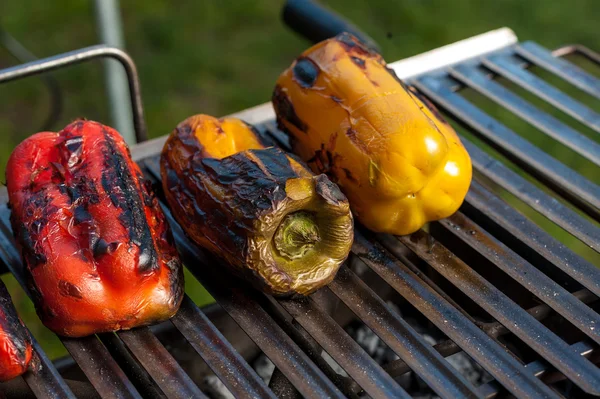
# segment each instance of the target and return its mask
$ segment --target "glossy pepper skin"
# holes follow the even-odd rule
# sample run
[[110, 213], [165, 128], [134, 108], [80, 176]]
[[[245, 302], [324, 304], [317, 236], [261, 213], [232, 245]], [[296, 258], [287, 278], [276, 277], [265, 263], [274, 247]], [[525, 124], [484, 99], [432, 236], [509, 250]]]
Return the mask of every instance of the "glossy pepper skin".
[[151, 324], [168, 319], [177, 311], [183, 296], [183, 271], [164, 215], [150, 187], [145, 182], [139, 168], [131, 159], [128, 148], [118, 132], [97, 122], [77, 120], [58, 133], [44, 132], [33, 135], [16, 147], [8, 161], [6, 175], [9, 198], [12, 210], [11, 223], [27, 269], [37, 311], [43, 323], [57, 334], [75, 337]]
[[258, 288], [268, 293], [283, 296], [297, 294], [307, 295], [330, 282], [347, 256], [353, 239], [353, 220], [346, 197], [339, 190], [325, 175], [315, 176], [297, 159], [274, 147], [265, 148], [254, 128], [235, 118], [218, 119], [205, 115], [196, 115], [180, 123], [167, 140], [161, 156], [161, 174], [165, 194], [174, 216], [191, 239], [225, 260], [235, 273], [248, 279]]
[[31, 340], [28, 331], [18, 316], [8, 292], [2, 281], [0, 281], [0, 382], [9, 380], [23, 374], [27, 369], [31, 360], [32, 354]]
[[432, 105], [403, 83], [387, 65], [380, 55], [369, 50], [351, 35], [345, 33], [317, 44], [303, 53], [278, 79], [272, 99], [280, 128], [288, 132], [292, 138], [293, 150], [317, 173], [327, 173], [349, 198], [353, 213], [362, 224], [373, 231], [404, 235], [418, 230], [424, 223], [449, 216], [459, 208], [469, 187], [472, 171], [470, 158], [455, 132]]

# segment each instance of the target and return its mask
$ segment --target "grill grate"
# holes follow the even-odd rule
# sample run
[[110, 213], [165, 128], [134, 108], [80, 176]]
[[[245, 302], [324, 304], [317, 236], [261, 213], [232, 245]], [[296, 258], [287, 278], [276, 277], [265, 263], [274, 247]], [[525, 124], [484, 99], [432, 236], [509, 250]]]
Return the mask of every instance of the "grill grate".
[[[583, 392], [600, 396], [599, 346], [600, 342], [600, 269], [574, 253], [497, 196], [476, 177], [460, 212], [408, 237], [396, 237], [357, 230], [351, 258], [329, 287], [306, 299], [276, 299], [262, 294], [218, 270], [218, 260], [190, 243], [165, 208], [184, 262], [219, 304], [277, 367], [268, 386], [208, 317], [186, 295], [180, 311], [170, 322], [235, 397], [364, 397], [410, 397], [398, 378], [412, 370], [440, 397], [494, 397], [507, 391], [517, 397], [555, 397]], [[461, 96], [459, 89], [470, 87], [599, 166], [600, 146], [490, 78], [494, 75], [502, 76], [600, 133], [600, 115], [527, 70], [527, 66], [537, 65], [593, 96], [600, 99], [600, 80], [560, 57], [577, 52], [600, 66], [600, 56], [588, 49], [571, 45], [552, 53], [532, 42], [504, 47], [477, 59], [471, 59], [409, 79], [412, 84], [450, 115], [499, 152], [590, 217], [583, 216], [462, 137], [478, 174], [504, 189], [593, 249], [600, 253], [600, 187], [547, 154]], [[78, 339], [61, 339], [67, 350], [100, 396], [125, 398], [156, 397], [207, 397], [150, 328], [139, 329]], [[128, 70], [138, 138], [144, 138], [145, 127], [135, 66], [125, 53], [99, 46], [0, 71], [0, 83], [99, 57], [117, 57]], [[36, 397], [72, 398], [74, 391], [34, 341], [37, 368], [23, 378]], [[375, 332], [400, 358], [382, 366], [345, 332], [336, 315], [343, 306]], [[0, 191], [0, 260], [26, 290], [24, 272], [10, 232], [5, 188]], [[443, 358], [463, 351], [494, 379], [476, 388]], [[157, 184], [160, 177], [157, 158], [165, 138], [140, 144], [131, 150], [148, 178]], [[400, 308], [410, 307], [446, 337], [434, 346], [385, 301], [392, 297]], [[259, 130], [282, 147], [289, 147], [286, 138], [276, 127], [269, 106], [245, 112], [246, 119], [260, 122]], [[322, 353], [326, 352], [347, 374], [339, 374]]]

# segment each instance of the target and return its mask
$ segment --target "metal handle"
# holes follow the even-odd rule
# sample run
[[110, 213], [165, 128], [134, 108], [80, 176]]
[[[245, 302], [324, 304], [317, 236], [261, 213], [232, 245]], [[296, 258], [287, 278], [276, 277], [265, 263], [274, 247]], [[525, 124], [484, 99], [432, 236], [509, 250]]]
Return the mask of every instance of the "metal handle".
[[282, 18], [286, 25], [296, 32], [315, 43], [322, 41], [343, 32], [348, 32], [352, 34], [362, 41], [365, 45], [376, 52], [380, 52], [380, 48], [373, 39], [354, 25], [333, 11], [311, 0], [287, 0], [282, 13]]

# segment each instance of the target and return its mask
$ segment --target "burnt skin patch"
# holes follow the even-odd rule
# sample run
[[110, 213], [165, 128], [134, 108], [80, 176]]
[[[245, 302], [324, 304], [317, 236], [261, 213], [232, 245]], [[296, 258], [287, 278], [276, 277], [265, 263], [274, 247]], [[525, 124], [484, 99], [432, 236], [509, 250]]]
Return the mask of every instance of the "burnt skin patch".
[[73, 284], [63, 280], [60, 280], [58, 285], [60, 294], [64, 296], [72, 297], [78, 299], [82, 299], [83, 297], [80, 288]]
[[99, 237], [92, 247], [93, 249], [93, 254], [96, 259], [106, 254], [110, 254], [116, 251], [118, 247], [119, 243], [117, 242], [112, 242], [110, 243], [103, 239]]
[[320, 174], [322, 175], [317, 176], [315, 180], [316, 184], [315, 187], [317, 194], [323, 198], [329, 203], [333, 205], [337, 205], [341, 202], [347, 200], [343, 193], [340, 191], [339, 187], [329, 180], [326, 175]]
[[105, 138], [103, 151], [104, 161], [104, 168], [102, 173], [101, 182], [103, 189], [109, 196], [113, 205], [121, 210], [119, 221], [129, 233], [129, 242], [139, 247], [139, 269], [141, 273], [155, 270], [159, 267], [158, 258], [148, 223], [145, 215], [143, 202], [137, 190], [137, 182], [130, 170], [130, 166], [110, 134], [105, 129], [103, 133]]
[[280, 122], [280, 118], [282, 118], [290, 123], [294, 126], [301, 131], [306, 133], [308, 129], [307, 125], [300, 119], [296, 113], [293, 105], [291, 101], [288, 96], [278, 84], [275, 88], [272, 99], [274, 106], [277, 110], [278, 118], [278, 122]]
[[366, 69], [366, 64], [364, 59], [358, 57], [352, 56], [350, 58], [355, 65], [362, 69]]
[[313, 63], [310, 59], [306, 58], [299, 58], [292, 69], [293, 75], [294, 80], [302, 87], [309, 88], [313, 86], [318, 77], [319, 73], [319, 69], [317, 65]]
[[350, 128], [345, 132], [347, 136], [350, 140], [358, 149], [364, 153], [368, 153], [368, 150], [364, 143], [360, 140], [359, 140], [357, 136], [358, 134], [354, 129]]
[[339, 42], [346, 50], [348, 52], [355, 52], [361, 54], [371, 54], [371, 52], [359, 39], [347, 32], [343, 32], [335, 37], [335, 40]]
[[342, 169], [344, 172], [347, 179], [354, 183], [358, 183], [358, 181], [354, 176], [350, 170], [346, 168], [342, 168]]

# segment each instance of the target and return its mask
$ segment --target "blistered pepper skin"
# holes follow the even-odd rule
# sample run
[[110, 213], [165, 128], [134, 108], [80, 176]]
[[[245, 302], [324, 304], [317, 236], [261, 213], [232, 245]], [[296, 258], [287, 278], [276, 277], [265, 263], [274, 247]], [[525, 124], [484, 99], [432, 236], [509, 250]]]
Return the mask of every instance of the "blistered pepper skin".
[[317, 173], [327, 173], [340, 187], [349, 199], [354, 216], [365, 226], [374, 231], [402, 235], [414, 232], [427, 222], [447, 217], [456, 211], [464, 199], [471, 181], [472, 170], [470, 158], [453, 129], [432, 105], [403, 83], [387, 65], [380, 55], [368, 50], [354, 36], [344, 33], [334, 38], [321, 42], [304, 52], [278, 79], [273, 96], [273, 103], [280, 128], [290, 133], [294, 151]]
[[97, 122], [77, 120], [58, 133], [44, 132], [33, 135], [18, 145], [11, 155], [6, 170], [7, 185], [11, 209], [11, 224], [30, 278], [30, 287], [38, 314], [45, 325], [57, 334], [75, 337], [151, 324], [168, 319], [176, 313], [183, 296], [183, 272], [164, 214], [139, 168], [132, 160], [127, 146], [118, 132]]
[[[255, 130], [240, 120], [230, 118], [218, 119], [204, 115], [196, 115], [179, 124], [167, 140], [161, 156], [161, 173], [165, 195], [175, 218], [192, 240], [225, 260], [233, 272], [247, 279], [264, 292], [282, 296], [297, 294], [306, 295], [330, 282], [347, 256], [353, 239], [353, 221], [346, 198], [325, 175], [314, 176], [298, 159], [276, 148], [265, 148]], [[292, 242], [295, 237], [308, 244], [302, 248], [283, 248], [287, 238]]]
[[31, 340], [28, 331], [18, 316], [9, 294], [4, 284], [0, 280], [0, 382], [7, 381], [24, 373], [27, 369], [31, 360], [32, 354]]

